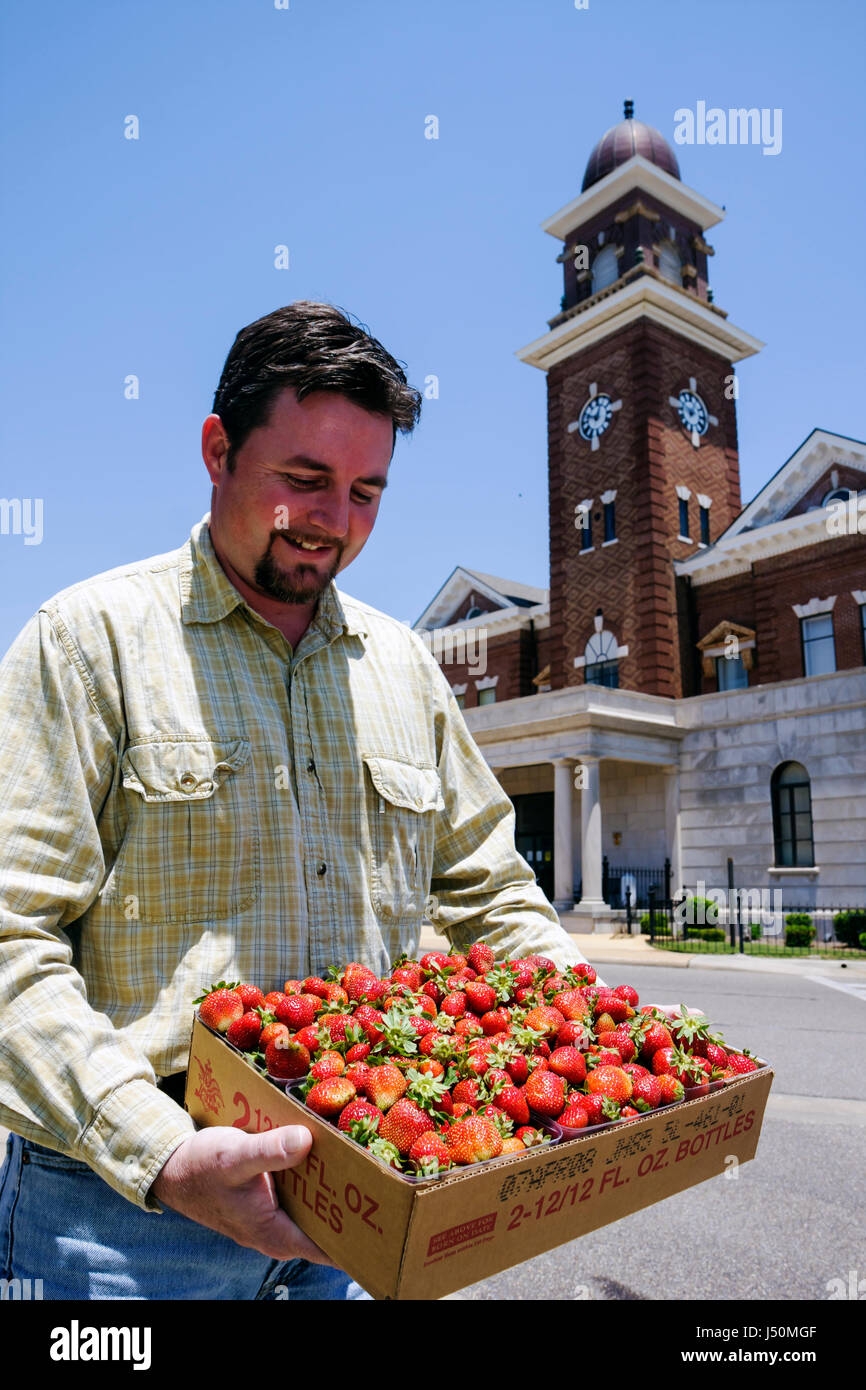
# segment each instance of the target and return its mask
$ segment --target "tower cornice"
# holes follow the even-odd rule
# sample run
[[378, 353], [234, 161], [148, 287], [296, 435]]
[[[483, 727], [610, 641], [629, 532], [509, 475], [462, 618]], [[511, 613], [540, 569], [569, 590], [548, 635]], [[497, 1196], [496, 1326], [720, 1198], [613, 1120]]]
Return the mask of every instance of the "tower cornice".
[[705, 231], [723, 220], [725, 213], [724, 209], [658, 167], [642, 156], [636, 155], [565, 205], [541, 224], [542, 230], [563, 241], [581, 224], [588, 222], [611, 203], [634, 188], [656, 197], [668, 207]]

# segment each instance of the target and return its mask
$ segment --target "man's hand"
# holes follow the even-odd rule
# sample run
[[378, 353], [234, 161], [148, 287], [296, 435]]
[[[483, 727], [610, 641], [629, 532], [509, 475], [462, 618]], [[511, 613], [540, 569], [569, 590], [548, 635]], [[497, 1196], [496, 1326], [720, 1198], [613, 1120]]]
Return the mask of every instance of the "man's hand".
[[151, 1193], [160, 1204], [269, 1257], [282, 1260], [301, 1258], [317, 1264], [332, 1264], [326, 1255], [294, 1224], [278, 1204], [272, 1173], [299, 1165], [313, 1143], [310, 1131], [302, 1126], [285, 1126], [253, 1135], [232, 1127], [216, 1126], [200, 1130], [176, 1148], [152, 1184]]

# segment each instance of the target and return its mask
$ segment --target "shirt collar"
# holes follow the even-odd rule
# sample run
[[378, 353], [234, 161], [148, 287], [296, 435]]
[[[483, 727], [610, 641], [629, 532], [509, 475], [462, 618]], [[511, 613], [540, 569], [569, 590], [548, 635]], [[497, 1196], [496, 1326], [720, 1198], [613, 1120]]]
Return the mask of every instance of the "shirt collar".
[[[227, 576], [216, 555], [209, 531], [210, 511], [192, 528], [189, 539], [181, 549], [179, 578], [182, 621], [186, 624], [221, 621], [239, 605], [249, 605]], [[357, 614], [344, 608], [339, 592], [333, 579], [320, 595], [314, 622], [330, 641], [344, 632], [351, 635], [366, 635], [367, 631]]]

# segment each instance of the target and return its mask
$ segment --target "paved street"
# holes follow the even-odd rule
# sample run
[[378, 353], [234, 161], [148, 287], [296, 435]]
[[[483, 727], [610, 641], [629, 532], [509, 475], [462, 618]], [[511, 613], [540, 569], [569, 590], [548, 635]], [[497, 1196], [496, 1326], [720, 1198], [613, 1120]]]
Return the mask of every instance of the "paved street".
[[866, 1278], [866, 1241], [859, 1218], [866, 1192], [861, 1158], [866, 1135], [866, 1077], [861, 1061], [866, 1040], [866, 1002], [854, 994], [802, 976], [693, 967], [687, 970], [607, 964], [604, 977], [609, 984], [634, 983], [644, 1002], [683, 1002], [703, 1009], [731, 1043], [746, 1045], [773, 1064], [776, 1075], [755, 1160], [741, 1166], [736, 1180], [720, 1176], [452, 1296], [467, 1299], [825, 1299], [830, 1278], [848, 1279], [850, 1269]]

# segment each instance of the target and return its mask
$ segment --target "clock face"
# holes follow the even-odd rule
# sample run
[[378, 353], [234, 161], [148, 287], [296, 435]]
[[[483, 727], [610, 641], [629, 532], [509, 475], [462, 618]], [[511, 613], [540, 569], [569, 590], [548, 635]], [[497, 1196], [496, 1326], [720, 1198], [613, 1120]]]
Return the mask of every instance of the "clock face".
[[707, 432], [709, 421], [709, 413], [701, 397], [691, 390], [685, 389], [679, 393], [677, 404], [677, 411], [682, 425], [690, 434], [702, 436]]
[[580, 414], [578, 422], [578, 430], [580, 435], [584, 440], [593, 441], [603, 434], [611, 423], [614, 407], [610, 396], [606, 394], [596, 394], [587, 401]]

